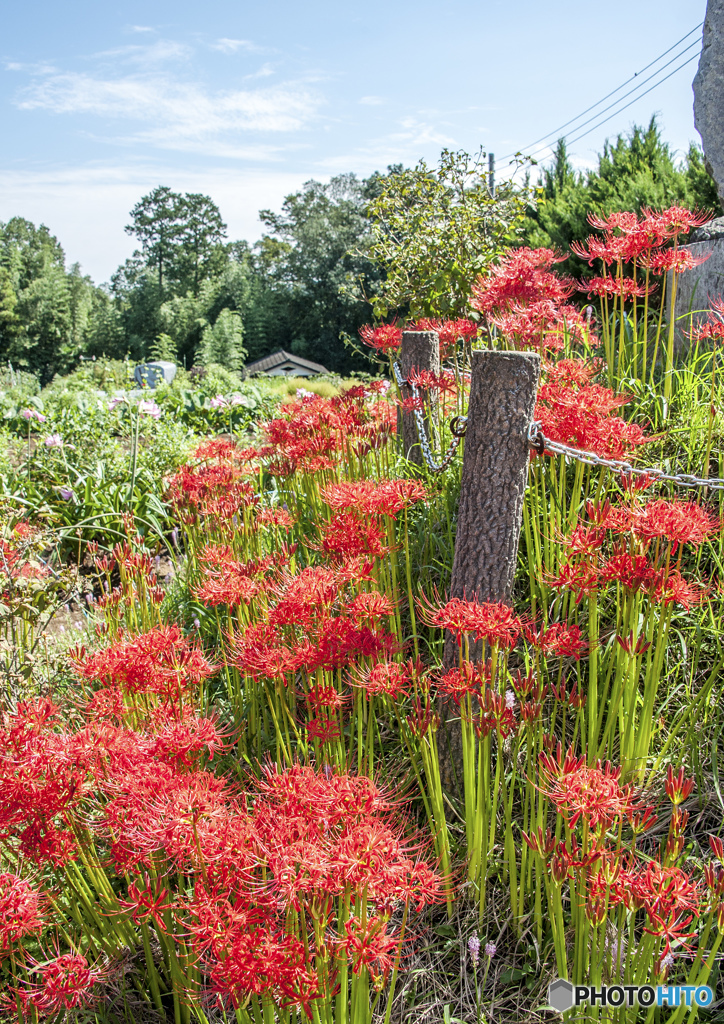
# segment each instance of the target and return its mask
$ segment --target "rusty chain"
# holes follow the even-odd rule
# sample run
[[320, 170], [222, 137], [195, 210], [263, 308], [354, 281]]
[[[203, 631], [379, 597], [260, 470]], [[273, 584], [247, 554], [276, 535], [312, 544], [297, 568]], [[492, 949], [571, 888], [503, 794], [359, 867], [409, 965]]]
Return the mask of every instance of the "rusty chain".
[[637, 467], [625, 460], [608, 459], [593, 453], [549, 439], [543, 432], [541, 423], [534, 420], [529, 429], [528, 438], [531, 447], [540, 455], [547, 454], [558, 454], [575, 459], [585, 464], [612, 469], [626, 475], [648, 477], [655, 481], [668, 482], [687, 488], [706, 487], [716, 490], [724, 490], [724, 479], [716, 478], [703, 478], [688, 474], [670, 474], [659, 468], [649, 467]]
[[[574, 459], [585, 464], [611, 469], [624, 475], [646, 477], [653, 481], [670, 483], [687, 488], [709, 488], [713, 490], [724, 490], [724, 479], [698, 477], [692, 474], [672, 474], [656, 467], [638, 467], [626, 460], [610, 459], [585, 450], [550, 439], [543, 432], [541, 422], [535, 421], [530, 424], [528, 438], [531, 448], [539, 454], [555, 454]], [[437, 473], [444, 471], [449, 465], [465, 433], [467, 416], [454, 416], [450, 422], [450, 429], [454, 436], [440, 463], [436, 462], [430, 446], [421, 409], [417, 407], [413, 410], [421, 451], [430, 471]], [[399, 362], [394, 362], [394, 371], [398, 387], [409, 386], [414, 401], [419, 405], [420, 393], [415, 384], [403, 378]]]
[[399, 361], [393, 364], [396, 381], [400, 390], [405, 386], [409, 387], [416, 406], [413, 410], [421, 452], [430, 471], [436, 473], [443, 472], [451, 463], [455, 453], [465, 433], [465, 426], [468, 417], [459, 416], [453, 417], [450, 422], [450, 427], [453, 437], [440, 463], [436, 462], [430, 446], [422, 412], [417, 406], [421, 404], [419, 390], [414, 383], [403, 378]]

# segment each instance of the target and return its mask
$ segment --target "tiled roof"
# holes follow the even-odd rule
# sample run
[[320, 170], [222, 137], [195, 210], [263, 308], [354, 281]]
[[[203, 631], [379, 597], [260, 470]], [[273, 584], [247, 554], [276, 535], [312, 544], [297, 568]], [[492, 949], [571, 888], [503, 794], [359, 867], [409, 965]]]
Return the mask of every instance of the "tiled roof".
[[329, 371], [320, 364], [305, 359], [297, 355], [289, 353], [283, 350], [279, 350], [253, 362], [245, 365], [246, 373], [267, 372], [284, 363], [288, 362], [301, 368], [320, 374], [325, 374]]

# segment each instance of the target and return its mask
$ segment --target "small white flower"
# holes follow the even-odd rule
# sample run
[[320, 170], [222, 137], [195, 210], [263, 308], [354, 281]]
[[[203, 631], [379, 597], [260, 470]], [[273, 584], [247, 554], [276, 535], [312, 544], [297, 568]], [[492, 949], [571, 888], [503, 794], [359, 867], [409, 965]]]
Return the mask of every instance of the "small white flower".
[[229, 404], [226, 398], [223, 395], [219, 394], [210, 400], [210, 406], [215, 409], [220, 408], [226, 408]]
[[44, 443], [47, 448], [61, 448], [63, 445], [63, 441], [61, 435], [57, 434], [53, 434], [46, 437]]
[[517, 703], [515, 695], [513, 691], [509, 689], [505, 694], [505, 700], [506, 706], [509, 710], [513, 710]]

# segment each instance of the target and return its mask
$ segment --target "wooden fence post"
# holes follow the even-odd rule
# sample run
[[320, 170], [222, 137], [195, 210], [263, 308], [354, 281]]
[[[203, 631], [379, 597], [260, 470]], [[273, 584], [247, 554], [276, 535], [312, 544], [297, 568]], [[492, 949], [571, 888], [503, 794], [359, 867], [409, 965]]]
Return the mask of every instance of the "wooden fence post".
[[[425, 370], [440, 374], [440, 350], [438, 333], [431, 331], [403, 331], [399, 359], [402, 377], [405, 381], [414, 370]], [[406, 458], [421, 468], [424, 461], [422, 451], [419, 443], [418, 430], [414, 414], [400, 409], [398, 413], [398, 434], [402, 439], [402, 449]], [[431, 441], [431, 408], [436, 399], [436, 394], [430, 390], [422, 399], [425, 404], [424, 415], [427, 437]], [[411, 389], [406, 385], [402, 387], [402, 399], [412, 398]]]
[[[533, 420], [541, 358], [537, 353], [476, 350], [472, 352], [471, 386], [464, 449], [455, 549], [449, 597], [476, 599], [480, 602], [511, 602], [530, 452], [528, 433]], [[458, 792], [461, 776], [462, 756], [459, 729], [441, 729], [441, 767], [445, 786]], [[458, 646], [449, 635], [445, 640], [444, 663], [448, 669], [458, 662]], [[480, 645], [471, 645], [471, 658], [479, 657]], [[448, 708], [440, 708], [444, 723]]]

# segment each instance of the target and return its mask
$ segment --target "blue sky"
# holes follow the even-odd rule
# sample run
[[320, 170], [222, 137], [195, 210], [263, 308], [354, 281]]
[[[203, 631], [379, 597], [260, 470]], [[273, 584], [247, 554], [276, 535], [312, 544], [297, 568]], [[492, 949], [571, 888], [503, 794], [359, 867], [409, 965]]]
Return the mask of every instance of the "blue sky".
[[[494, 151], [498, 160], [557, 128], [640, 70], [704, 19], [705, 0], [609, 0], [605, 5], [577, 2], [376, 0], [353, 6], [330, 0], [190, 3], [185, 0], [127, 0], [123, 3], [29, 1], [5, 6], [0, 44], [0, 221], [17, 214], [48, 225], [64, 245], [67, 255], [100, 283], [135, 247], [123, 230], [133, 203], [158, 184], [212, 195], [228, 224], [230, 237], [253, 240], [260, 235], [259, 208], [278, 208], [284, 196], [310, 178], [322, 180], [348, 170], [364, 176], [393, 162], [435, 161], [442, 147]], [[697, 136], [693, 123], [691, 83], [697, 66], [696, 60], [570, 148], [576, 166], [591, 166], [604, 139], [658, 114], [665, 139], [681, 154]], [[660, 77], [698, 52], [694, 45]], [[699, 39], [700, 32], [689, 37], [673, 55]]]

